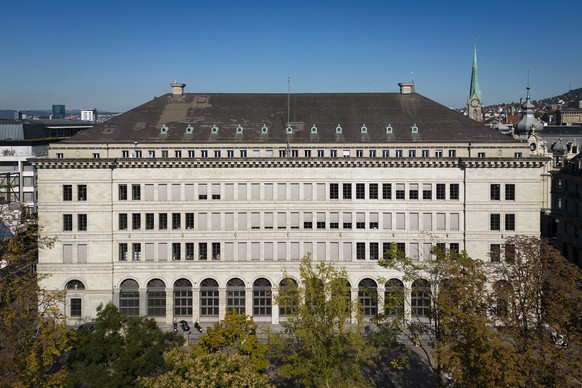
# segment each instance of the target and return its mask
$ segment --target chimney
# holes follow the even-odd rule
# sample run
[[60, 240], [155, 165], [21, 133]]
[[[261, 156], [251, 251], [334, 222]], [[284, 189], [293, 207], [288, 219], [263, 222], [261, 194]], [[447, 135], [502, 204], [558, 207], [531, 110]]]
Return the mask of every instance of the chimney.
[[183, 83], [179, 83], [175, 81], [172, 84], [171, 82], [172, 91], [172, 95], [183, 95], [184, 93], [184, 87], [187, 85]]
[[402, 95], [406, 95], [415, 93], [414, 82], [406, 82], [404, 83], [400, 83], [398, 84], [400, 88], [400, 92]]

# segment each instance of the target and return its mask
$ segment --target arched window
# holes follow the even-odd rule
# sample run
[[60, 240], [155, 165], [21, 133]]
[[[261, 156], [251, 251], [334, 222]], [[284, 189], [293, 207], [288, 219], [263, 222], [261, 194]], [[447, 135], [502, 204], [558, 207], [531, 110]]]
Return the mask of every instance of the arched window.
[[200, 316], [205, 317], [215, 317], [219, 315], [219, 296], [218, 283], [213, 279], [208, 278], [201, 281], [200, 292]]
[[298, 296], [298, 284], [294, 279], [290, 278], [284, 278], [279, 284], [279, 296], [278, 294], [279, 315], [283, 317], [291, 315], [297, 308], [299, 303]]
[[165, 284], [162, 280], [158, 279], [153, 279], [147, 283], [147, 315], [157, 317], [166, 317], [166, 297]]
[[377, 285], [375, 281], [369, 278], [361, 280], [358, 286], [358, 293], [359, 301], [361, 305], [363, 310], [364, 316], [373, 316], [377, 315], [378, 311], [377, 304], [378, 299], [377, 296]]
[[420, 279], [414, 281], [412, 285], [411, 294], [411, 301], [412, 315], [416, 317], [427, 317], [430, 315], [431, 307], [431, 296], [430, 283], [426, 280]]
[[139, 285], [135, 280], [131, 279], [127, 279], [121, 283], [120, 288], [120, 311], [129, 316], [139, 316]]
[[245, 282], [238, 278], [232, 278], [227, 283], [227, 309], [231, 309], [235, 311], [238, 315], [245, 314]]
[[[69, 306], [69, 317], [74, 318], [78, 318], [82, 316], [82, 298], [76, 297], [72, 297], [68, 300], [70, 301]], [[81, 281], [77, 280], [70, 280], [66, 285], [66, 289], [69, 292], [76, 292], [80, 291], [85, 290], [85, 286]]]
[[398, 279], [391, 279], [386, 282], [385, 295], [385, 313], [390, 316], [402, 316], [404, 311], [404, 287], [403, 282]]
[[188, 279], [182, 278], [174, 281], [174, 316], [192, 316], [193, 312], [193, 302], [192, 283]]
[[258, 278], [253, 284], [253, 316], [271, 316], [272, 308], [272, 300], [271, 285], [270, 281], [264, 278]]

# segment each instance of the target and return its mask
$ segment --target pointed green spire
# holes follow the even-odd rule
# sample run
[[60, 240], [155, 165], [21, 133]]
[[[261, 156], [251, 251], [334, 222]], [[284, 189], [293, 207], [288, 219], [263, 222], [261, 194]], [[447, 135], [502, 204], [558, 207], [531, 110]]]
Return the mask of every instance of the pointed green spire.
[[470, 100], [475, 95], [481, 103], [482, 100], [481, 91], [478, 80], [477, 56], [476, 47], [476, 37], [475, 39], [474, 54], [472, 68], [471, 81], [468, 99]]

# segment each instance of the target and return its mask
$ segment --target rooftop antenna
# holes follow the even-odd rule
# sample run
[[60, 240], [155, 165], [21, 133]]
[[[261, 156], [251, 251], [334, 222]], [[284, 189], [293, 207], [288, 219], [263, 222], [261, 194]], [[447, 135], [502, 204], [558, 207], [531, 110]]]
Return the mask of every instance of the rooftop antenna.
[[290, 125], [290, 76], [288, 76], [288, 85], [287, 106], [287, 125], [285, 129], [286, 139], [286, 155], [287, 157], [291, 156], [291, 148], [289, 140], [289, 134], [287, 133], [287, 129]]
[[528, 69], [527, 76], [527, 98], [531, 97], [529, 96], [530, 86], [530, 69]]

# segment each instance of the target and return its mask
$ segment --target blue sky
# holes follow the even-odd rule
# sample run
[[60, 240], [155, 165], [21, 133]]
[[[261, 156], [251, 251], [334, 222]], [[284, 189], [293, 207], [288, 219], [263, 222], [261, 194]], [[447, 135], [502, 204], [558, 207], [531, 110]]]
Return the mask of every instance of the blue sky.
[[68, 109], [96, 108], [100, 110], [124, 111], [170, 91], [170, 83], [175, 80], [186, 83], [186, 91], [191, 93], [230, 92], [287, 92], [287, 79], [291, 76], [291, 91], [295, 93], [324, 92], [396, 92], [398, 82], [414, 80], [417, 92], [449, 107], [465, 106], [469, 86], [474, 34], [477, 38], [479, 78], [485, 104], [516, 101], [524, 96], [529, 71], [533, 99], [550, 97], [582, 86], [582, 45], [579, 40], [582, 1], [570, 0], [556, 3], [536, 1], [373, 1], [348, 2], [344, 1], [154, 1], [105, 0], [93, 1], [39, 1], [9, 0], [3, 4], [0, 28], [0, 109], [50, 109], [52, 104], [65, 104]]

